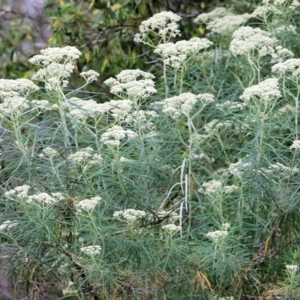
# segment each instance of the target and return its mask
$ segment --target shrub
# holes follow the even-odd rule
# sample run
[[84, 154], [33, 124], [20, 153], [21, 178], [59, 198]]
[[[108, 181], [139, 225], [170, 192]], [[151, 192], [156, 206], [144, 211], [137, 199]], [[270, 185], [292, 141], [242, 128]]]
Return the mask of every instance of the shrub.
[[[150, 46], [158, 58], [156, 71], [124, 70], [104, 82], [116, 98], [101, 104], [83, 95], [83, 87], [97, 79], [98, 73], [91, 70], [80, 73], [84, 81], [82, 86], [71, 92], [67, 90], [76, 61], [82, 53], [74, 47], [48, 48], [29, 60], [41, 68], [31, 79], [42, 82], [42, 88], [27, 79], [10, 80], [2, 79], [0, 84], [2, 135], [1, 149], [2, 177], [1, 223], [0, 227], [2, 253], [10, 255], [15, 282], [26, 284], [31, 299], [37, 299], [54, 286], [66, 297], [82, 299], [238, 299], [262, 296], [291, 299], [299, 297], [298, 251], [299, 227], [298, 157], [299, 153], [298, 93], [299, 62], [289, 41], [293, 39], [296, 29], [291, 30], [290, 24], [297, 16], [298, 1], [264, 1], [263, 5], [236, 21], [215, 41], [208, 38], [196, 38], [173, 42], [179, 35], [180, 16], [170, 12], [160, 12], [142, 23], [134, 41]], [[222, 9], [197, 21], [218, 23], [224, 16]], [[285, 17], [284, 37], [270, 28], [281, 20], [280, 15]], [[226, 12], [227, 22], [239, 19]]]

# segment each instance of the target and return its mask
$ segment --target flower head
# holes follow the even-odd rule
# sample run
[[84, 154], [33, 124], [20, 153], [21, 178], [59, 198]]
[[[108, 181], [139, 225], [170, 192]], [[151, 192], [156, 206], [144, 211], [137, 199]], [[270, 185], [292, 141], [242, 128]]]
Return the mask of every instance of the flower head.
[[154, 33], [159, 36], [165, 40], [169, 40], [172, 36], [173, 37], [179, 36], [180, 32], [178, 28], [178, 23], [182, 18], [176, 14], [172, 12], [163, 11], [154, 15], [147, 20], [143, 21], [139, 27], [139, 33], [136, 34], [134, 40], [137, 42], [145, 42], [149, 33]]
[[113, 214], [113, 216], [118, 218], [121, 219], [125, 220], [125, 221], [130, 223], [142, 218], [146, 216], [146, 214], [144, 211], [132, 209], [127, 209], [125, 210], [119, 211], [115, 211]]
[[94, 246], [90, 246], [82, 247], [80, 248], [81, 252], [82, 252], [89, 256], [94, 256], [101, 253], [102, 247], [98, 245], [92, 245]]
[[134, 131], [127, 129], [127, 130], [122, 128], [121, 126], [115, 125], [108, 129], [107, 130], [107, 131], [101, 135], [101, 139], [100, 139], [105, 145], [110, 146], [118, 146], [121, 144], [121, 140], [125, 139], [127, 136], [127, 139], [131, 139], [137, 136], [137, 135]]
[[95, 196], [90, 199], [86, 199], [82, 200], [77, 204], [76, 203], [76, 208], [78, 212], [78, 213], [82, 213], [82, 211], [86, 211], [88, 212], [93, 211], [93, 210], [100, 201], [102, 198], [99, 196]]
[[281, 93], [279, 89], [278, 88], [278, 79], [276, 78], [269, 78], [265, 80], [256, 85], [246, 88], [240, 98], [241, 99], [245, 101], [249, 101], [251, 99], [255, 98], [259, 98], [264, 101], [268, 102], [274, 99], [281, 97]]
[[259, 50], [265, 46], [275, 46], [277, 42], [278, 42], [276, 38], [272, 37], [270, 33], [259, 28], [254, 28], [247, 26], [241, 27], [235, 31], [232, 36], [232, 40], [229, 48], [233, 56], [243, 55], [247, 55]]

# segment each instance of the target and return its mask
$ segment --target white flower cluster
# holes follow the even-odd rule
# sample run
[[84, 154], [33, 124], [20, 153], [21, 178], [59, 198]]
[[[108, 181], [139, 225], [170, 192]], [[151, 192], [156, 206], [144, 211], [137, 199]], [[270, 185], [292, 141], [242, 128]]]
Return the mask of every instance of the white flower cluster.
[[[263, 4], [266, 6], [285, 6], [288, 2], [289, 1], [283, 0], [263, 0], [262, 3]], [[298, 0], [293, 0], [291, 4], [288, 7], [288, 9], [293, 10], [300, 6], [300, 4]]]
[[171, 43], [171, 42], [163, 44], [159, 44], [154, 51], [154, 53], [158, 53], [163, 59], [164, 65], [170, 65], [172, 68], [177, 69], [181, 68], [184, 61], [187, 59], [188, 55], [192, 55], [197, 53], [202, 50], [209, 48], [214, 43], [205, 38], [200, 38], [194, 37], [188, 41], [184, 40], [179, 41], [175, 43]]
[[223, 7], [218, 7], [208, 13], [202, 13], [196, 17], [197, 18], [193, 21], [196, 23], [201, 23], [201, 22], [206, 24], [216, 19], [221, 18], [232, 13], [225, 8]]
[[165, 42], [171, 38], [180, 35], [180, 32], [178, 28], [178, 23], [182, 18], [176, 14], [172, 12], [163, 11], [156, 14], [147, 20], [143, 21], [139, 27], [139, 32], [135, 36], [134, 41], [143, 43], [146, 42], [149, 33], [154, 33], [161, 37]]
[[75, 47], [69, 46], [58, 48], [60, 47], [48, 48], [40, 51], [41, 55], [37, 55], [28, 60], [29, 62], [42, 67], [33, 77], [34, 80], [45, 82], [45, 88], [50, 91], [55, 90], [61, 86], [66, 87], [68, 83], [67, 77], [68, 79], [73, 71], [74, 67], [72, 61], [78, 58], [82, 53]]
[[245, 27], [241, 27], [235, 31], [232, 36], [232, 40], [229, 48], [233, 56], [244, 55], [252, 54], [255, 51], [260, 49], [265, 46], [275, 46], [277, 42], [278, 42], [276, 38], [272, 37], [270, 33], [259, 28], [254, 28], [247, 26], [243, 26]]
[[84, 78], [87, 83], [92, 83], [90, 82], [96, 81], [100, 74], [93, 70], [87, 70], [89, 71], [81, 72], [79, 75]]
[[213, 95], [209, 94], [203, 94], [195, 95], [191, 93], [187, 92], [174, 97], [168, 98], [158, 104], [163, 104], [163, 106], [162, 111], [166, 114], [170, 115], [171, 117], [176, 119], [177, 118], [183, 114], [188, 115], [198, 101], [209, 103], [215, 101], [212, 99], [214, 99]]
[[292, 149], [300, 149], [300, 140], [296, 140], [294, 141], [293, 141], [292, 145], [288, 148]]
[[137, 101], [137, 99], [146, 99], [153, 94], [158, 91], [154, 88], [154, 80], [155, 76], [147, 72], [142, 71], [138, 69], [135, 70], [124, 70], [119, 73], [116, 77], [116, 79], [112, 77], [103, 82], [111, 88], [110, 90], [112, 94], [118, 95], [119, 97], [132, 100]]
[[84, 211], [91, 212], [101, 200], [102, 198], [99, 196], [95, 196], [90, 199], [86, 199], [82, 200], [77, 204], [76, 203], [76, 208], [78, 213], [82, 213]]
[[21, 186], [15, 187], [15, 188], [4, 193], [4, 196], [10, 199], [14, 199], [16, 198], [23, 199], [28, 197], [28, 193], [31, 187], [28, 185], [23, 185]]
[[47, 147], [43, 149], [41, 154], [39, 154], [39, 157], [42, 158], [48, 158], [53, 159], [55, 157], [59, 157], [59, 155], [58, 151], [54, 149], [51, 147]]
[[270, 174], [278, 176], [279, 175], [281, 176], [282, 174], [287, 175], [296, 174], [300, 172], [300, 171], [298, 168], [284, 165], [284, 164], [278, 162], [273, 164], [272, 164], [267, 168], [261, 168], [260, 172], [261, 171], [264, 174]]
[[90, 147], [86, 147], [72, 154], [71, 154], [67, 157], [68, 161], [69, 161], [75, 164], [82, 165], [87, 165], [85, 164], [92, 165], [96, 165], [101, 164], [103, 159], [102, 158], [100, 154], [94, 154], [94, 149], [93, 149]]
[[251, 18], [251, 14], [246, 13], [241, 15], [230, 14], [225, 16], [221, 18], [216, 19], [212, 21], [207, 24], [206, 29], [210, 30], [219, 34], [230, 34], [233, 32], [242, 25], [243, 25]]
[[236, 15], [223, 7], [219, 7], [208, 13], [203, 13], [199, 15], [194, 21], [194, 22], [198, 23], [202, 23], [206, 24], [206, 29], [219, 34], [230, 34], [239, 27], [247, 22], [253, 15], [247, 13], [240, 15]]
[[142, 218], [143, 218], [147, 215], [146, 214], [144, 211], [132, 209], [127, 209], [125, 210], [120, 211], [116, 211], [113, 213], [113, 217], [116, 217], [122, 219], [126, 219], [124, 220], [130, 223]]
[[58, 105], [56, 104], [50, 104], [48, 100], [31, 100], [30, 103], [33, 109], [50, 110], [56, 110], [58, 109]]
[[18, 225], [19, 223], [17, 221], [13, 221], [7, 220], [8, 221], [4, 221], [0, 226], [0, 232], [2, 232], [6, 230], [9, 230], [14, 227]]
[[127, 129], [127, 130], [122, 128], [121, 126], [115, 125], [108, 129], [107, 130], [107, 131], [101, 135], [101, 139], [100, 139], [105, 145], [110, 146], [118, 146], [121, 144], [121, 140], [125, 139], [126, 137], [129, 139], [131, 139], [137, 136], [137, 135], [134, 131]]
[[172, 235], [173, 234], [179, 231], [181, 231], [181, 226], [178, 226], [174, 224], [168, 224], [161, 227], [161, 228], [166, 231], [170, 234]]
[[[288, 33], [297, 34], [297, 27], [293, 25], [287, 25], [289, 26], [282, 25], [280, 26], [278, 26], [274, 28], [274, 30], [275, 34], [279, 36], [283, 34]], [[299, 4], [300, 6], [300, 3]]]
[[226, 230], [216, 230], [218, 231], [209, 232], [205, 235], [210, 238], [215, 242], [217, 242], [224, 237], [228, 235], [228, 231]]
[[300, 73], [300, 59], [296, 58], [292, 58], [285, 61], [286, 62], [277, 63], [276, 65], [272, 66], [272, 72], [275, 73], [282, 75], [286, 74], [286, 73], [290, 74], [294, 77], [299, 77]]
[[247, 88], [246, 88], [240, 98], [241, 99], [247, 102], [251, 99], [258, 98], [266, 102], [270, 102], [271, 100], [276, 99], [281, 97], [281, 93], [279, 89], [278, 88], [278, 79], [276, 78], [269, 78], [256, 85], [251, 86]]
[[270, 10], [267, 6], [263, 5], [261, 6], [257, 6], [253, 12], [252, 12], [251, 16], [254, 18], [262, 18], [262, 19], [268, 14]]
[[274, 48], [270, 46], [263, 46], [258, 52], [258, 56], [261, 57], [265, 57], [263, 56], [270, 55], [272, 58], [271, 63], [279, 63], [284, 61], [293, 57], [294, 55], [291, 51], [286, 48], [284, 48], [281, 46], [277, 46]]
[[155, 111], [145, 110], [135, 110], [137, 111], [133, 111], [130, 115], [129, 113], [124, 120], [124, 123], [129, 124], [133, 124], [138, 125], [140, 129], [150, 128], [154, 125], [153, 124], [151, 121], [151, 119], [158, 117], [158, 115]]
[[0, 112], [1, 112], [6, 115], [12, 115], [21, 113], [25, 110], [30, 107], [27, 100], [24, 98], [17, 96], [13, 96], [11, 97], [6, 97], [0, 105]]
[[81, 252], [82, 252], [89, 256], [94, 256], [101, 253], [102, 247], [98, 245], [92, 245], [94, 246], [90, 246], [82, 247], [80, 248]]
[[60, 193], [51, 193], [51, 195], [41, 192], [43, 193], [38, 193], [34, 195], [28, 195], [29, 189], [30, 191], [30, 186], [26, 185], [22, 185], [15, 188], [4, 193], [4, 197], [11, 199], [11, 200], [24, 201], [29, 204], [35, 204], [39, 205], [46, 206], [53, 204], [59, 201], [64, 199], [64, 196]]
[[238, 187], [235, 185], [229, 185], [223, 186], [222, 182], [218, 180], [209, 180], [211, 181], [204, 182], [199, 190], [198, 189], [199, 192], [209, 196], [212, 196], [218, 193], [224, 192], [224, 194], [230, 194], [238, 190]]
[[65, 63], [70, 62], [79, 58], [82, 53], [75, 47], [73, 46], [68, 46], [64, 47], [55, 47], [44, 49], [39, 52], [42, 54], [33, 56], [29, 61], [33, 64], [38, 65], [42, 67], [46, 66], [52, 63], [53, 62], [61, 62]]
[[176, 213], [172, 211], [171, 211], [160, 210], [156, 212], [156, 216], [159, 218], [167, 218], [171, 221], [173, 222], [180, 219], [180, 216]]
[[64, 200], [64, 196], [60, 193], [51, 193], [51, 195], [41, 192], [43, 193], [40, 193], [30, 196], [27, 197], [26, 203], [31, 204], [35, 204], [39, 206], [40, 205], [45, 206], [49, 206], [61, 200]]
[[212, 135], [220, 130], [224, 131], [222, 130], [232, 127], [232, 122], [230, 121], [221, 121], [218, 119], [214, 119], [204, 125], [204, 130], [208, 135]]
[[286, 268], [288, 271], [295, 272], [298, 270], [298, 266], [296, 265], [286, 265]]
[[25, 79], [18, 79], [14, 80], [6, 79], [0, 79], [0, 99], [11, 98], [17, 97], [21, 95], [21, 96], [25, 97], [30, 93], [38, 90], [40, 88], [34, 84], [31, 80]]
[[129, 113], [132, 109], [133, 103], [131, 100], [111, 100], [108, 102], [102, 103], [98, 103], [94, 100], [90, 99], [91, 100], [84, 100], [74, 97], [68, 100], [69, 107], [67, 107], [69, 110], [69, 114], [75, 119], [82, 122], [83, 121], [85, 122], [88, 117], [95, 117], [101, 115], [108, 114], [112, 116], [117, 120], [123, 120]]
[[127, 115], [130, 113], [132, 109], [133, 103], [131, 100], [125, 100], [127, 99], [123, 100], [111, 100], [108, 102], [103, 104], [107, 104], [109, 107], [108, 113], [116, 119], [114, 120], [122, 120], [130, 115]]
[[39, 70], [36, 74], [33, 75], [32, 79], [35, 80], [45, 82], [45, 88], [50, 91], [55, 90], [60, 86], [65, 87], [67, 86], [68, 82], [67, 78], [71, 75], [74, 69], [74, 65], [70, 63], [63, 64], [55, 63], [57, 62], [52, 62], [52, 63]]
[[222, 189], [222, 182], [218, 180], [211, 180], [206, 182], [205, 181], [202, 185], [202, 189], [201, 187], [198, 191], [201, 193], [203, 193], [209, 195], [220, 192]]

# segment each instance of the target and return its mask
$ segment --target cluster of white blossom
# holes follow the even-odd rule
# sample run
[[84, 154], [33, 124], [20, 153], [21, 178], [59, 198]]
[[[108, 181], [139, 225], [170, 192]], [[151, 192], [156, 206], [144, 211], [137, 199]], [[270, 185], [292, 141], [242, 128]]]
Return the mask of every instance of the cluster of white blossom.
[[74, 69], [74, 65], [70, 63], [63, 64], [55, 63], [57, 62], [52, 62], [52, 63], [39, 70], [36, 74], [33, 75], [32, 79], [34, 80], [41, 81], [45, 83], [45, 88], [50, 91], [55, 90], [57, 90], [60, 86], [65, 87], [69, 84], [67, 78], [70, 77]]
[[183, 62], [187, 59], [188, 55], [192, 55], [210, 47], [214, 43], [205, 38], [200, 38], [194, 37], [188, 41], [184, 40], [179, 41], [175, 43], [168, 42], [170, 43], [159, 44], [154, 51], [154, 53], [158, 53], [162, 58], [165, 65], [168, 65], [175, 69], [178, 69], [182, 67]]
[[48, 110], [56, 110], [58, 109], [58, 105], [56, 104], [49, 104], [51, 103], [47, 100], [31, 100], [29, 104], [35, 109]]
[[6, 230], [9, 230], [14, 227], [18, 225], [19, 223], [17, 221], [13, 221], [7, 220], [8, 221], [4, 221], [0, 226], [0, 232], [2, 232]]
[[278, 163], [271, 164], [269, 167], [265, 168], [261, 168], [260, 171], [261, 172], [264, 174], [273, 175], [290, 175], [299, 173], [300, 171], [298, 168], [289, 166], [285, 166], [284, 164], [277, 162]]
[[56, 90], [60, 87], [66, 87], [68, 83], [67, 79], [71, 74], [73, 72], [74, 66], [72, 63], [72, 61], [78, 58], [82, 53], [75, 47], [69, 46], [58, 48], [60, 47], [48, 48], [40, 51], [41, 55], [37, 55], [28, 60], [29, 62], [42, 67], [33, 77], [34, 81], [35, 80], [41, 81], [45, 83], [45, 88], [50, 91]]
[[94, 246], [90, 246], [82, 247], [80, 248], [81, 252], [82, 252], [89, 256], [94, 256], [101, 253], [102, 247], [98, 245], [92, 245]]
[[279, 36], [283, 34], [288, 33], [297, 34], [297, 27], [293, 25], [287, 25], [289, 26], [282, 25], [280, 26], [278, 26], [274, 28], [274, 30], [275, 34]]
[[108, 102], [102, 103], [98, 103], [94, 100], [91, 99], [87, 100], [80, 99], [80, 98], [73, 97], [68, 100], [68, 104], [65, 108], [69, 109], [69, 113], [72, 117], [78, 121], [85, 122], [88, 117], [95, 117], [100, 115], [109, 114], [113, 116], [117, 120], [122, 120], [131, 110], [133, 104], [131, 100], [112, 100]]
[[242, 25], [243, 25], [251, 18], [251, 14], [246, 13], [241, 15], [229, 14], [221, 18], [219, 18], [209, 22], [206, 27], [206, 29], [210, 30], [219, 34], [230, 34], [233, 32]]
[[69, 162], [80, 165], [97, 165], [101, 164], [103, 159], [102, 158], [100, 154], [94, 153], [92, 153], [96, 151], [90, 147], [86, 147], [74, 153], [70, 154], [67, 158]]
[[298, 270], [298, 266], [296, 265], [286, 265], [286, 268], [288, 271], [295, 272]]
[[211, 135], [218, 132], [220, 130], [228, 129], [228, 128], [232, 127], [232, 122], [230, 121], [221, 121], [218, 119], [214, 119], [204, 125], [203, 128], [205, 132], [209, 135]]
[[89, 71], [82, 72], [81, 71], [80, 76], [84, 78], [87, 83], [92, 83], [90, 82], [96, 81], [100, 74], [93, 70], [87, 70]]
[[41, 154], [39, 154], [39, 157], [42, 158], [48, 158], [53, 159], [55, 157], [59, 157], [59, 154], [57, 150], [53, 149], [54, 148], [47, 146], [49, 147], [47, 147], [43, 149]]
[[[262, 3], [263, 5], [268, 6], [285, 6], [290, 1], [282, 0], [263, 0]], [[300, 6], [300, 4], [298, 0], [293, 0], [291, 4], [287, 7], [291, 10], [295, 9]]]
[[178, 23], [181, 19], [180, 16], [172, 12], [163, 11], [156, 14], [147, 20], [143, 21], [139, 27], [139, 33], [136, 34], [133, 41], [138, 42], [147, 43], [147, 40], [149, 33], [155, 34], [161, 37], [164, 42], [168, 41], [173, 37], [180, 35], [180, 32], [178, 28]]
[[279, 83], [277, 78], [269, 78], [256, 85], [251, 86], [247, 88], [246, 88], [240, 98], [241, 99], [247, 102], [251, 99], [253, 99], [258, 98], [267, 103], [273, 100], [281, 97], [281, 93], [278, 87]]
[[39, 193], [27, 197], [26, 203], [30, 204], [34, 204], [44, 206], [49, 206], [58, 202], [65, 199], [63, 195], [60, 193], [51, 193], [51, 195], [50, 195], [47, 193], [41, 192], [43, 193]]
[[0, 99], [11, 98], [18, 97], [20, 96], [25, 97], [30, 93], [39, 90], [39, 87], [32, 82], [31, 80], [25, 79], [18, 79], [14, 80], [6, 79], [0, 79]]
[[228, 10], [223, 7], [220, 7], [215, 9], [208, 13], [203, 13], [199, 15], [193, 22], [200, 23], [204, 23], [207, 30], [220, 34], [230, 34], [239, 27], [247, 22], [253, 15], [246, 13], [241, 15], [237, 15]]
[[279, 63], [284, 61], [293, 57], [294, 55], [291, 51], [286, 48], [284, 48], [281, 46], [277, 46], [274, 48], [270, 46], [263, 46], [258, 52], [258, 57], [263, 57], [269, 55], [272, 57], [271, 63]]
[[14, 96], [10, 97], [6, 97], [0, 105], [0, 112], [1, 112], [6, 115], [15, 115], [21, 113], [30, 107], [27, 100], [25, 98], [17, 96]]
[[116, 217], [120, 219], [130, 223], [142, 218], [143, 218], [146, 216], [146, 212], [140, 210], [130, 209], [125, 209], [127, 210], [116, 211], [113, 213], [113, 217]]
[[140, 129], [152, 128], [153, 126], [153, 122], [152, 124], [151, 119], [158, 117], [158, 115], [155, 111], [147, 110], [136, 110], [129, 114], [128, 114], [124, 120], [124, 123], [128, 124], [137, 125], [138, 125]]
[[101, 139], [100, 139], [105, 145], [110, 146], [118, 146], [121, 144], [121, 140], [125, 139], [126, 137], [129, 139], [131, 139], [137, 136], [137, 135], [134, 131], [127, 129], [123, 129], [121, 126], [115, 125], [108, 129], [107, 130], [107, 131], [101, 135]]
[[292, 149], [300, 149], [300, 140], [296, 140], [294, 141], [293, 141], [292, 145], [288, 148]]
[[157, 92], [154, 86], [155, 84], [153, 80], [156, 77], [150, 73], [146, 72], [145, 72], [138, 69], [134, 70], [124, 70], [119, 73], [116, 77], [116, 79], [112, 77], [103, 82], [111, 88], [110, 90], [112, 94], [118, 95], [120, 97], [124, 99], [128, 99], [136, 101], [139, 99], [146, 99]]
[[38, 65], [42, 67], [46, 66], [54, 62], [61, 63], [66, 63], [70, 62], [79, 58], [82, 53], [75, 47], [73, 46], [67, 46], [65, 47], [55, 47], [44, 49], [39, 52], [42, 54], [33, 56], [29, 61], [33, 64]]
[[183, 93], [177, 96], [171, 97], [159, 102], [156, 102], [153, 104], [158, 105], [162, 105], [162, 111], [166, 114], [170, 115], [171, 117], [176, 119], [182, 115], [189, 115], [189, 114], [197, 102], [201, 102], [203, 106], [204, 105], [214, 101], [214, 96], [210, 94], [200, 94], [196, 95], [189, 92], [185, 93]]
[[272, 66], [272, 72], [275, 73], [282, 75], [286, 74], [286, 73], [290, 74], [294, 77], [299, 77], [300, 73], [300, 59], [298, 58], [292, 58], [283, 62], [275, 64], [276, 65]]
[[215, 242], [217, 242], [221, 239], [228, 235], [228, 231], [226, 230], [216, 230], [218, 231], [209, 232], [205, 235], [210, 238]]
[[235, 185], [227, 185], [223, 186], [223, 183], [219, 180], [209, 180], [211, 181], [204, 182], [201, 187], [198, 191], [203, 194], [211, 196], [217, 194], [215, 193], [219, 193], [223, 192], [225, 194], [230, 194], [238, 190], [238, 187]]
[[101, 200], [102, 198], [100, 196], [96, 196], [89, 199], [86, 199], [82, 200], [76, 204], [76, 209], [78, 213], [82, 213], [84, 211], [91, 212]]
[[172, 211], [171, 211], [160, 210], [156, 212], [156, 216], [159, 218], [168, 218], [169, 221], [173, 222], [180, 219], [180, 216], [176, 213]]
[[201, 193], [207, 194], [209, 195], [220, 192], [222, 189], [222, 182], [218, 180], [211, 180], [203, 183], [201, 188], [198, 191]]
[[253, 52], [259, 50], [265, 46], [269, 46], [274, 47], [278, 41], [276, 38], [272, 37], [270, 33], [259, 28], [254, 28], [247, 26], [243, 26], [245, 27], [241, 27], [235, 31], [232, 36], [232, 40], [229, 48], [233, 56], [253, 54]]
[[223, 7], [218, 7], [208, 13], [202, 13], [196, 17], [197, 18], [193, 21], [196, 23], [201, 23], [201, 22], [206, 24], [216, 19], [224, 17], [224, 16], [232, 14], [230, 11]]
[[109, 110], [108, 113], [116, 119], [114, 120], [123, 120], [128, 117], [130, 112], [131, 112], [133, 106], [133, 102], [131, 100], [127, 100], [126, 99], [122, 100], [111, 100], [106, 104], [109, 106]]
[[25, 185], [15, 187], [15, 188], [8, 191], [4, 193], [4, 196], [10, 199], [23, 199], [28, 197], [28, 193], [31, 187], [30, 186], [25, 184]]
[[173, 224], [166, 224], [168, 225], [163, 225], [161, 228], [166, 231], [170, 234], [172, 235], [173, 234], [179, 231], [181, 231], [181, 226]]

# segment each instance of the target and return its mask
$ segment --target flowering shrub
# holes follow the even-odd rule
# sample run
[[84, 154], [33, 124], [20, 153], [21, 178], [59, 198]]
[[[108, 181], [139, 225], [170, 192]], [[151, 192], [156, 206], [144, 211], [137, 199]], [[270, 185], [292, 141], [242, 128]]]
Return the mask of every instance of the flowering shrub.
[[[162, 12], [143, 22], [134, 40], [150, 46], [162, 67], [153, 74], [142, 70], [124, 70], [115, 76], [104, 81], [115, 98], [102, 103], [83, 95], [83, 88], [100, 75], [92, 70], [80, 73], [84, 81], [78, 89], [69, 91], [68, 86], [78, 58], [81, 54], [75, 47], [49, 48], [29, 60], [39, 68], [33, 78], [40, 86], [27, 79], [9, 80], [1, 79], [0, 88], [2, 191], [0, 235], [2, 253], [9, 253], [17, 280], [28, 284], [29, 297], [36, 299], [54, 285], [66, 296], [75, 296], [79, 299], [178, 299], [197, 297], [201, 299], [239, 299], [259, 296], [300, 297], [298, 268], [299, 180], [298, 63], [293, 52], [268, 26], [283, 14], [293, 16], [290, 6], [296, 6], [295, 0], [287, 5], [281, 1], [263, 1], [260, 12], [258, 7], [228, 28], [219, 44], [206, 38], [193, 38], [189, 41], [171, 41], [179, 36], [180, 17], [170, 12]], [[220, 18], [231, 17], [233, 13], [219, 8], [212, 12], [198, 17], [196, 21], [210, 24]], [[254, 18], [260, 21], [260, 28], [250, 21]], [[211, 25], [209, 29], [219, 34], [223, 33]]]

